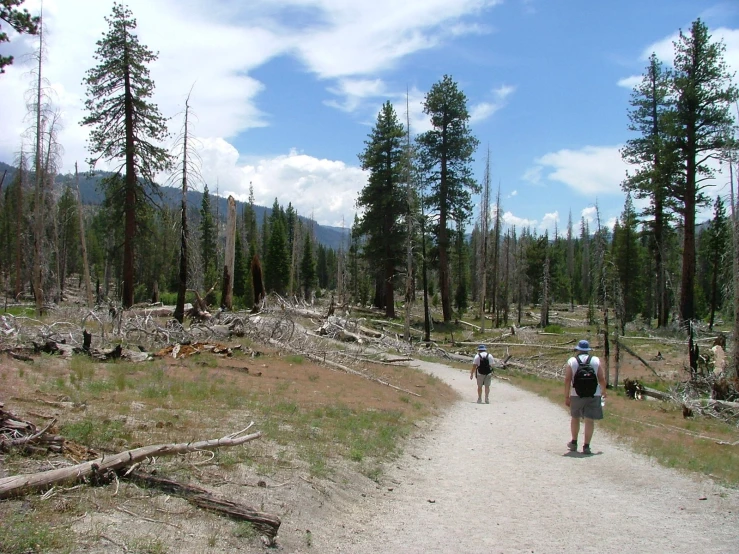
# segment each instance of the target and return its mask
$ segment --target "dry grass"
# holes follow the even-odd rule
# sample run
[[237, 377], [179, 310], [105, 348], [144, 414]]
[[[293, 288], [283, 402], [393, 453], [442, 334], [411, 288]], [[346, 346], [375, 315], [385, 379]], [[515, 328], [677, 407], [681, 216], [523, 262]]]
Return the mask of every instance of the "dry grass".
[[[240, 430], [253, 421], [264, 437], [242, 447], [156, 460], [154, 465], [161, 474], [217, 490], [225, 485], [229, 497], [237, 486], [244, 493], [259, 480], [287, 481], [295, 477], [332, 479], [337, 468], [349, 467], [377, 481], [387, 460], [399, 453], [405, 436], [422, 420], [430, 419], [457, 397], [442, 381], [410, 368], [374, 365], [352, 366], [420, 396], [401, 392], [377, 383], [308, 362], [301, 357], [267, 351], [255, 358], [237, 352], [233, 357], [220, 357], [207, 353], [182, 360], [169, 358], [142, 363], [96, 363], [80, 356], [67, 360], [43, 355], [30, 364], [10, 360], [0, 363], [4, 406], [22, 418], [41, 424], [44, 417], [58, 417], [58, 433], [101, 454], [121, 451], [144, 445], [215, 438]], [[137, 526], [130, 528], [131, 535], [119, 536], [105, 520], [130, 517], [117, 509], [126, 505], [133, 513], [156, 520], [163, 518], [136, 486], [120, 484], [101, 487], [59, 488], [48, 501], [35, 494], [25, 500], [0, 501], [0, 552], [66, 552], [67, 544], [109, 545], [111, 540], [133, 552], [167, 552], [167, 541]], [[204, 551], [217, 546], [228, 551], [241, 541], [259, 542], [254, 530], [185, 506], [177, 508], [194, 521]], [[71, 464], [71, 459], [22, 456], [16, 453], [0, 456], [0, 471], [10, 475], [48, 469], [50, 464]], [[269, 511], [269, 505], [254, 496], [255, 507]], [[163, 512], [172, 511], [172, 501]], [[99, 514], [92, 519], [86, 513]]]
[[[627, 398], [622, 391], [611, 391], [607, 397], [605, 419], [597, 425], [614, 435], [637, 451], [653, 458], [664, 466], [697, 473], [711, 478], [720, 483], [733, 487], [739, 487], [739, 444], [730, 445], [739, 441], [739, 432], [736, 426], [705, 417], [684, 418], [681, 407], [659, 401], [649, 400], [638, 401]], [[564, 407], [561, 382], [513, 373], [511, 379], [514, 384], [548, 398]]]

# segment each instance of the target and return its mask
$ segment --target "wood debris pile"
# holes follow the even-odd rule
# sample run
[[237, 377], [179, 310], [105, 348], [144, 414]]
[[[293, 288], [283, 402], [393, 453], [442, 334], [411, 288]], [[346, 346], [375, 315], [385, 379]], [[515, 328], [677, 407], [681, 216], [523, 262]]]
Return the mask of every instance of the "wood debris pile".
[[64, 438], [54, 433], [56, 419], [52, 419], [46, 426], [40, 429], [31, 422], [23, 420], [11, 412], [5, 410], [4, 405], [0, 402], [0, 452], [8, 451], [12, 449], [18, 449], [24, 452], [36, 454], [45, 454], [49, 452], [62, 453], [64, 446]]

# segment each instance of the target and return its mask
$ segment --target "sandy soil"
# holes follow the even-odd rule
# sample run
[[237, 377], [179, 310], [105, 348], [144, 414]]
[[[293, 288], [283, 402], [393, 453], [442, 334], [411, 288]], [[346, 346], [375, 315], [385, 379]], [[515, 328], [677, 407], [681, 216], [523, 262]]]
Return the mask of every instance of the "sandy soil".
[[567, 452], [569, 418], [563, 407], [495, 379], [490, 404], [477, 405], [475, 388], [467, 373], [437, 363], [417, 362], [419, 366], [449, 383], [464, 396], [431, 429], [418, 433], [407, 446], [404, 455], [388, 470], [380, 487], [361, 482], [337, 484], [334, 491], [324, 490], [328, 505], [322, 513], [295, 513], [285, 518], [281, 550], [289, 552], [386, 553], [467, 552], [578, 552], [739, 553], [739, 492], [660, 467], [596, 430], [591, 457]]

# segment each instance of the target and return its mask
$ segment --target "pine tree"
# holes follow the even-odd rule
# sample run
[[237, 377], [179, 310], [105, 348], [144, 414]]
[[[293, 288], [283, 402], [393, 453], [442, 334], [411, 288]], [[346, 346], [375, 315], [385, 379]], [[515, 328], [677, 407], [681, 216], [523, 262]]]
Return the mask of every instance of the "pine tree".
[[[203, 277], [203, 286], [205, 290], [209, 290], [218, 282], [217, 257], [217, 230], [211, 206], [209, 189], [206, 183], [201, 200], [199, 232], [200, 230], [200, 256], [202, 265], [201, 269]], [[210, 293], [205, 300], [209, 305], [215, 304], [215, 293]]]
[[264, 272], [265, 284], [267, 291], [274, 291], [284, 296], [288, 284], [290, 267], [289, 260], [287, 231], [282, 217], [278, 215], [274, 219], [270, 226], [269, 244], [265, 261], [265, 268]]
[[[40, 18], [36, 16], [32, 17], [26, 9], [20, 10], [16, 8], [25, 2], [25, 0], [0, 0], [0, 19], [6, 22], [19, 34], [26, 33], [34, 35], [38, 32], [40, 24]], [[13, 63], [13, 56], [0, 56], [0, 74], [4, 73], [4, 67]], [[10, 41], [6, 32], [0, 30], [0, 44]]]
[[479, 193], [480, 188], [472, 176], [471, 162], [479, 141], [472, 134], [469, 128], [470, 116], [467, 107], [467, 98], [450, 76], [445, 75], [441, 81], [433, 85], [424, 101], [424, 113], [430, 116], [432, 129], [418, 136], [419, 156], [430, 192], [425, 200], [427, 208], [438, 215], [438, 223], [435, 229], [435, 235], [439, 257], [439, 275], [442, 303], [443, 321], [451, 321], [451, 288], [449, 250], [450, 244], [450, 232], [448, 228], [453, 212], [466, 220], [471, 214], [471, 193]]
[[709, 165], [710, 161], [720, 157], [720, 151], [731, 144], [733, 118], [730, 110], [739, 97], [724, 59], [725, 45], [721, 42], [713, 42], [705, 24], [699, 19], [693, 23], [689, 34], [680, 33], [679, 39], [675, 43], [675, 74], [673, 83], [676, 100], [674, 138], [680, 157], [684, 178], [677, 182], [672, 190], [672, 196], [677, 200], [683, 223], [682, 269], [679, 307], [681, 320], [685, 322], [695, 317], [694, 289], [696, 266], [695, 226], [697, 209], [706, 205], [708, 199], [704, 191], [707, 179], [714, 175]]
[[56, 206], [56, 216], [58, 230], [55, 256], [57, 261], [59, 285], [59, 296], [63, 294], [67, 275], [79, 272], [80, 268], [79, 253], [79, 225], [77, 199], [71, 188], [66, 186]]
[[671, 128], [670, 123], [674, 116], [674, 100], [671, 94], [672, 76], [653, 53], [641, 82], [632, 93], [629, 130], [639, 133], [639, 137], [628, 140], [621, 152], [623, 160], [638, 167], [622, 184], [623, 189], [633, 193], [637, 199], [650, 199], [650, 205], [643, 213], [651, 232], [651, 248], [655, 266], [655, 279], [649, 279], [650, 285], [654, 281], [658, 328], [667, 326], [669, 314], [666, 265], [666, 236], [670, 231], [671, 211], [676, 207], [669, 191], [671, 183], [677, 179], [678, 168], [674, 142], [670, 134]]
[[122, 202], [125, 221], [123, 263], [123, 284], [122, 301], [125, 309], [133, 305], [134, 281], [134, 242], [137, 231], [137, 207], [150, 201], [152, 196], [159, 193], [159, 187], [154, 181], [155, 175], [168, 168], [170, 162], [167, 150], [157, 145], [167, 137], [166, 119], [159, 113], [157, 106], [149, 101], [155, 89], [146, 65], [157, 59], [157, 55], [140, 43], [135, 33], [136, 21], [128, 9], [114, 2], [111, 18], [105, 18], [110, 30], [98, 42], [95, 57], [99, 65], [87, 71], [84, 81], [87, 87], [87, 98], [85, 105], [88, 114], [81, 123], [92, 126], [89, 143], [92, 167], [99, 160], [121, 160], [125, 171], [125, 178], [113, 192], [116, 202]]
[[639, 243], [637, 215], [633, 207], [631, 195], [627, 192], [624, 208], [619, 221], [615, 225], [613, 233], [612, 250], [612, 258], [616, 266], [618, 278], [623, 292], [624, 316], [625, 322], [632, 321], [636, 315], [643, 310], [643, 287], [639, 280], [643, 256]]
[[730, 227], [723, 201], [720, 196], [715, 199], [714, 210], [714, 216], [708, 227], [701, 235], [699, 253], [704, 262], [701, 273], [705, 276], [703, 289], [708, 306], [709, 314], [709, 327], [712, 331], [715, 320], [715, 314], [723, 305], [722, 287], [720, 281], [723, 274], [724, 264], [729, 258], [729, 250], [731, 243]]
[[366, 147], [359, 156], [363, 169], [369, 171], [368, 183], [359, 194], [357, 205], [365, 210], [359, 225], [359, 232], [367, 237], [363, 252], [370, 266], [376, 268], [381, 291], [376, 302], [377, 307], [384, 308], [386, 317], [395, 318], [394, 295], [395, 277], [398, 269], [405, 261], [406, 228], [400, 223], [407, 210], [407, 193], [404, 180], [406, 173], [406, 153], [403, 142], [405, 129], [398, 119], [392, 104], [388, 101], [381, 108], [375, 125], [365, 143]]

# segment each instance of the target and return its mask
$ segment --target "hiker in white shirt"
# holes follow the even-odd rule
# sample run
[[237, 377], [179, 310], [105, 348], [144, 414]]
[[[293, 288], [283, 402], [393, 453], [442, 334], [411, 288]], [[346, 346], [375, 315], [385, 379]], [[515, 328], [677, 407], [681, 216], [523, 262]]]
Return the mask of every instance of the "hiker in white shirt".
[[493, 356], [487, 352], [485, 344], [478, 345], [478, 351], [473, 360], [472, 368], [470, 374], [471, 381], [476, 374], [477, 378], [477, 404], [482, 403], [482, 393], [483, 385], [485, 388], [485, 403], [489, 405], [489, 395], [492, 378], [492, 368], [495, 361]]
[[570, 358], [565, 366], [564, 391], [566, 406], [570, 407], [571, 421], [571, 435], [572, 439], [567, 445], [569, 450], [575, 452], [578, 447], [578, 437], [581, 419], [584, 419], [584, 440], [582, 452], [587, 455], [592, 454], [590, 444], [594, 430], [595, 420], [603, 419], [602, 399], [605, 399], [607, 385], [603, 369], [600, 365], [599, 358], [590, 354], [592, 350], [587, 340], [580, 340], [575, 350], [577, 354]]

